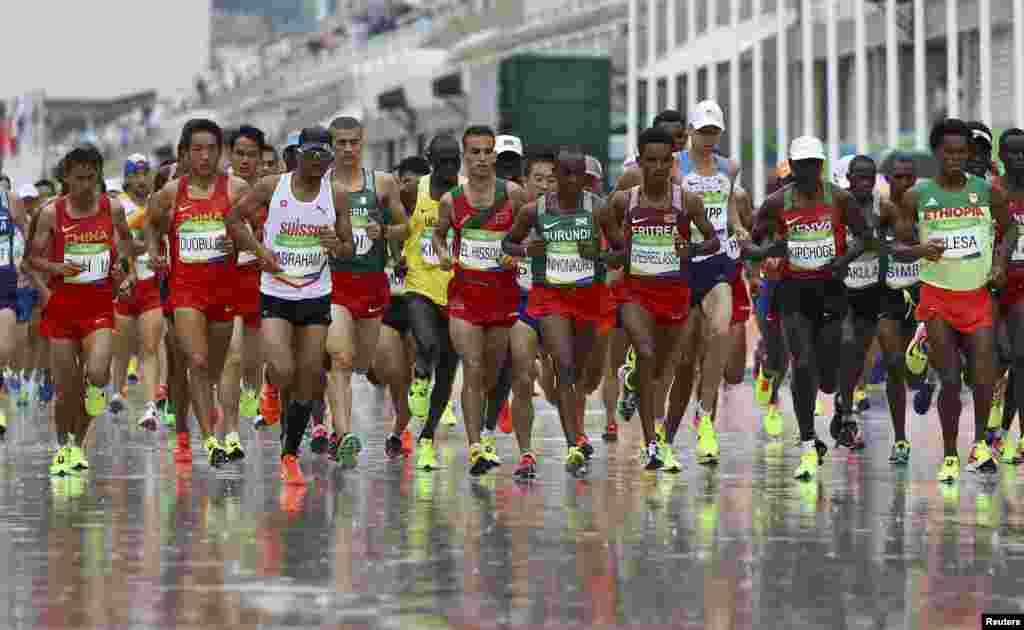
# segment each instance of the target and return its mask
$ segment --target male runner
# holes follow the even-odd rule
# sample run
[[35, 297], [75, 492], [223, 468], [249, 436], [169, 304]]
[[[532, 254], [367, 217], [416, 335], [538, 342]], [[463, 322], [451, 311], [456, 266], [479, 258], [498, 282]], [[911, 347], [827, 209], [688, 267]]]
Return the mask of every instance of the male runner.
[[[386, 268], [388, 256], [386, 242], [390, 241], [396, 251], [409, 234], [398, 183], [391, 174], [372, 171], [362, 168], [362, 155], [365, 132], [361, 122], [348, 116], [333, 120], [330, 127], [335, 155], [335, 162], [330, 174], [334, 190], [346, 193], [356, 247], [355, 256], [349, 259], [331, 258], [332, 282], [332, 316], [326, 346], [331, 361], [327, 395], [331, 405], [334, 432], [328, 446], [332, 458], [338, 461], [339, 451], [352, 458], [361, 450], [361, 441], [351, 430], [353, 372], [366, 373], [376, 351], [381, 321], [390, 298], [390, 288]], [[318, 425], [313, 432], [313, 440], [323, 440], [327, 429]]]
[[142, 380], [146, 403], [137, 426], [154, 432], [161, 417], [157, 405], [163, 373], [161, 356], [163, 349], [164, 326], [158, 282], [149, 262], [144, 239], [144, 228], [147, 218], [146, 204], [152, 191], [150, 163], [142, 154], [134, 154], [125, 162], [123, 170], [123, 191], [118, 198], [124, 210], [132, 238], [133, 253], [136, 257], [136, 270], [137, 283], [132, 295], [118, 299], [115, 305], [115, 315], [118, 333], [113, 371], [113, 397], [110, 403], [111, 412], [116, 413], [125, 407], [121, 391], [131, 354], [138, 348], [142, 365]]
[[[558, 154], [558, 192], [546, 194], [524, 206], [516, 216], [514, 225], [502, 241], [503, 250], [512, 257], [532, 257], [533, 283], [526, 313], [539, 321], [543, 346], [554, 360], [557, 372], [557, 405], [568, 449], [566, 465], [571, 474], [586, 474], [586, 460], [578, 442], [581, 435], [577, 414], [580, 398], [585, 399], [579, 381], [584, 368], [591, 360], [591, 353], [596, 342], [598, 322], [603, 315], [601, 307], [605, 269], [601, 259], [599, 231], [595, 217], [604, 210], [604, 200], [584, 190], [586, 175], [585, 156], [577, 150], [563, 148]], [[531, 240], [529, 248], [522, 244], [534, 229], [540, 237]]]
[[411, 215], [414, 211], [418, 196], [419, 184], [422, 177], [430, 174], [430, 166], [427, 160], [419, 156], [405, 157], [395, 170], [400, 187], [402, 201], [407, 213]]
[[[701, 197], [685, 191], [670, 179], [675, 165], [672, 136], [664, 129], [652, 128], [641, 132], [638, 143], [642, 183], [626, 190], [620, 189], [613, 194], [601, 224], [612, 251], [625, 251], [625, 275], [618, 298], [622, 303], [623, 324], [636, 355], [636, 371], [633, 375], [646, 447], [646, 468], [653, 471], [662, 468], [665, 456], [656, 440], [655, 421], [659, 406], [660, 387], [674, 368], [673, 361], [679, 352], [684, 325], [690, 309], [690, 293], [687, 267], [694, 256], [705, 256], [717, 251], [720, 245], [717, 233], [707, 218]], [[691, 222], [705, 238], [701, 243], [691, 242]]]
[[[438, 135], [431, 140], [426, 154], [431, 166], [431, 175], [420, 178], [415, 209], [409, 220], [409, 236], [404, 245], [403, 254], [408, 270], [405, 277], [406, 303], [410, 331], [414, 341], [413, 378], [406, 401], [411, 416], [426, 420], [417, 441], [417, 469], [433, 470], [438, 468], [433, 442], [435, 432], [450, 398], [458, 362], [449, 331], [448, 307], [449, 288], [452, 272], [442, 267], [442, 258], [435, 249], [434, 231], [439, 221], [440, 201], [447, 192], [458, 186], [461, 161], [461, 149], [457, 140], [449, 135]], [[399, 445], [397, 438], [400, 433], [396, 431], [388, 438], [387, 450], [392, 454]]]
[[[236, 277], [233, 250], [226, 233], [225, 216], [248, 189], [246, 182], [239, 177], [224, 175], [218, 171], [223, 143], [223, 132], [215, 122], [205, 119], [192, 119], [184, 125], [180, 142], [188, 155], [189, 173], [173, 179], [155, 194], [148, 209], [150, 230], [145, 234], [151, 262], [155, 270], [168, 270], [169, 299], [168, 306], [173, 314], [175, 331], [187, 358], [189, 387], [194, 408], [210, 464], [215, 467], [245, 457], [236, 434], [228, 435], [223, 445], [214, 433], [214, 385], [221, 377], [233, 327], [234, 284]], [[170, 240], [170, 256], [164, 256], [161, 243], [166, 234]]]
[[261, 172], [262, 176], [275, 175], [279, 175], [285, 172], [283, 163], [280, 158], [276, 149], [271, 144], [264, 144], [262, 148], [261, 157]]
[[[315, 397], [322, 394], [318, 385], [323, 367], [324, 348], [331, 313], [331, 276], [328, 263], [328, 253], [339, 259], [352, 257], [354, 247], [346, 194], [334, 192], [331, 178], [325, 177], [333, 158], [331, 134], [323, 127], [306, 128], [300, 133], [298, 165], [294, 173], [267, 176], [260, 180], [227, 217], [227, 227], [240, 249], [255, 252], [263, 266], [261, 282], [261, 338], [275, 383], [290, 402], [284, 418], [281, 458], [281, 480], [290, 485], [305, 485], [305, 480], [298, 462], [298, 451], [311, 414]], [[247, 227], [266, 214], [261, 243]], [[342, 462], [347, 466], [355, 466], [355, 452], [344, 450]]]
[[[471, 126], [464, 132], [462, 144], [467, 183], [445, 194], [441, 199], [433, 241], [442, 269], [455, 269], [449, 288], [450, 332], [453, 346], [464, 363], [463, 412], [470, 449], [470, 475], [482, 475], [500, 462], [494, 454], [486, 453], [479, 442], [487, 393], [496, 385], [498, 374], [507, 354], [510, 329], [517, 317], [520, 291], [516, 280], [515, 261], [502, 253], [500, 243], [511, 226], [525, 199], [524, 191], [517, 184], [495, 177], [495, 133], [487, 126]], [[453, 255], [449, 254], [448, 230], [453, 229]]]
[[[926, 323], [929, 345], [929, 360], [939, 373], [940, 387], [937, 405], [942, 427], [945, 456], [937, 478], [951, 484], [959, 478], [960, 462], [957, 452], [957, 438], [961, 408], [961, 351], [965, 352], [970, 363], [975, 419], [975, 443], [968, 462], [968, 471], [991, 473], [998, 467], [984, 436], [990, 411], [997, 364], [991, 296], [986, 285], [990, 279], [996, 287], [1005, 283], [1008, 259], [1017, 246], [1018, 228], [1009, 216], [1006, 193], [963, 169], [969, 156], [970, 130], [962, 120], [948, 118], [933, 125], [929, 142], [941, 169], [938, 177], [923, 181], [904, 195], [892, 254], [901, 260], [923, 259], [920, 270], [921, 287], [917, 318]], [[994, 240], [991, 235], [993, 218], [999, 229]], [[919, 232], [920, 243], [914, 244]]]
[[800, 427], [801, 461], [793, 477], [800, 480], [813, 480], [828, 448], [815, 435], [814, 422], [816, 392], [834, 393], [837, 384], [838, 356], [842, 322], [847, 310], [846, 291], [843, 282], [848, 264], [863, 253], [865, 229], [861, 213], [853, 211], [853, 203], [848, 192], [836, 189], [822, 178], [825, 155], [823, 143], [815, 137], [805, 136], [792, 140], [789, 158], [793, 182], [766, 199], [757, 218], [753, 242], [771, 241], [762, 247], [754, 247], [748, 242], [742, 244], [751, 259], [761, 260], [767, 257], [786, 257], [781, 268], [781, 279], [774, 290], [774, 308], [782, 319], [782, 325], [792, 360], [792, 392], [794, 409]]
[[113, 288], [117, 282], [121, 295], [129, 294], [133, 287], [131, 235], [120, 202], [98, 191], [104, 167], [102, 156], [94, 146], [74, 148], [63, 160], [63, 172], [68, 194], [41, 210], [32, 237], [29, 257], [32, 265], [41, 272], [51, 274], [50, 286], [51, 296], [44, 308], [40, 332], [50, 339], [51, 359], [59, 398], [55, 415], [59, 447], [50, 466], [50, 475], [61, 476], [89, 467], [81, 447], [92, 418], [102, 414], [106, 406], [106, 398], [102, 389], [109, 382], [114, 320]]
[[[24, 235], [27, 229], [26, 217], [21, 201], [6, 192], [0, 192], [0, 374], [13, 365], [18, 351], [24, 352], [25, 347], [18, 348], [17, 344], [20, 340], [18, 333], [18, 306], [17, 297], [19, 277], [19, 271], [24, 253]], [[7, 417], [5, 412], [0, 408], [0, 440], [4, 439], [7, 428]]]
[[[1020, 227], [1018, 227], [1018, 241], [1013, 247], [1007, 273], [1007, 282], [1001, 293], [1000, 300], [1001, 317], [1010, 346], [1009, 359], [1011, 366], [1005, 398], [1005, 411], [1003, 415], [1001, 428], [992, 445], [1001, 444], [1001, 460], [1005, 463], [1019, 463], [1024, 457], [1024, 437], [1020, 441], [1020, 452], [1016, 440], [1010, 436], [1009, 432], [1020, 401], [1024, 401], [1024, 368], [1024, 310], [1024, 242], [1020, 237]], [[1024, 222], [1024, 129], [1012, 128], [1002, 132], [999, 143], [999, 155], [1005, 170], [1005, 175], [996, 182], [1005, 191], [1008, 198], [1008, 210], [1014, 223], [1019, 226]]]

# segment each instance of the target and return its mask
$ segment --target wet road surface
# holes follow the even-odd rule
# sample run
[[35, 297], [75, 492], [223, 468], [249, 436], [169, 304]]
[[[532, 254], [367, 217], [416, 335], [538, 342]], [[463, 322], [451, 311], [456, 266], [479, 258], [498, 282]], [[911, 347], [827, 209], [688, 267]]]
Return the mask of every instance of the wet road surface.
[[[638, 460], [639, 422], [624, 425], [619, 444], [600, 444], [587, 480], [571, 479], [563, 469], [564, 442], [553, 409], [540, 402], [535, 432], [540, 476], [531, 486], [516, 485], [511, 476], [518, 455], [512, 436], [499, 436], [503, 467], [478, 481], [467, 475], [467, 448], [461, 427], [442, 427], [437, 440], [443, 471], [416, 472], [410, 460], [387, 461], [382, 451], [391, 405], [362, 379], [356, 381], [356, 425], [366, 442], [358, 469], [345, 471], [305, 450], [301, 461], [309, 483], [305, 492], [281, 490], [276, 433], [242, 431], [249, 455], [244, 463], [212, 471], [194, 439], [195, 464], [176, 469], [167, 434], [147, 434], [135, 429], [138, 401], [118, 419], [103, 417], [89, 456], [93, 469], [80, 477], [52, 481], [46, 472], [51, 452], [45, 416], [34, 407], [12, 419], [8, 442], [0, 451], [0, 555], [4, 560], [0, 628], [548, 628], [978, 628], [981, 612], [1022, 612], [1024, 599], [1024, 472], [1007, 465], [986, 479], [964, 472], [958, 486], [944, 490], [934, 480], [942, 454], [936, 418], [909, 416], [913, 463], [901, 471], [886, 463], [892, 439], [881, 393], [866, 416], [867, 450], [859, 455], [832, 449], [816, 483], [800, 484], [790, 478], [799, 458], [791, 414], [784, 441], [764, 438], [749, 385], [732, 389], [724, 399], [719, 429], [723, 460], [714, 470], [693, 463], [694, 432], [681, 429], [676, 448], [685, 469], [680, 475], [644, 473]], [[599, 437], [605, 416], [595, 398], [588, 414], [589, 433]], [[961, 430], [961, 456], [966, 461], [971, 419], [966, 409]], [[819, 433], [827, 436], [827, 419], [819, 418]]]

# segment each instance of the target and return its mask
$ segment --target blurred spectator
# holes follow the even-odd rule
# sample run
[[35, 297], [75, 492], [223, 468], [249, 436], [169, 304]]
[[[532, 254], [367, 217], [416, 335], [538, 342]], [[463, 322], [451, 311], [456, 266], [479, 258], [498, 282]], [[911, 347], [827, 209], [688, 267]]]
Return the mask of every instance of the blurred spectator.
[[4, 174], [0, 176], [0, 190], [7, 193], [11, 192], [13, 187], [12, 182], [9, 176]]
[[57, 191], [55, 183], [47, 179], [41, 179], [35, 183], [35, 187], [39, 194], [40, 198], [44, 201], [55, 196]]

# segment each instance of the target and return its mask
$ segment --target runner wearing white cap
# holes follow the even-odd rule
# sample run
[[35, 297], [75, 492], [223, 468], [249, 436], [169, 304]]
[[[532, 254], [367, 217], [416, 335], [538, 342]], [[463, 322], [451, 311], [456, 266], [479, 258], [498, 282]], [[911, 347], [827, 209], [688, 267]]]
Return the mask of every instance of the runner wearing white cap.
[[770, 256], [782, 257], [781, 278], [774, 292], [775, 309], [781, 317], [792, 361], [792, 392], [794, 409], [800, 428], [801, 460], [794, 476], [802, 480], [813, 480], [827, 448], [815, 435], [814, 408], [818, 390], [833, 394], [837, 385], [838, 357], [842, 321], [847, 309], [846, 289], [843, 282], [849, 263], [863, 253], [865, 230], [862, 213], [855, 211], [849, 194], [822, 180], [825, 152], [822, 142], [815, 137], [803, 136], [793, 140], [790, 149], [790, 162], [794, 181], [766, 199], [757, 218], [752, 241], [765, 244], [759, 247], [743, 241], [742, 246], [749, 258], [760, 260]]

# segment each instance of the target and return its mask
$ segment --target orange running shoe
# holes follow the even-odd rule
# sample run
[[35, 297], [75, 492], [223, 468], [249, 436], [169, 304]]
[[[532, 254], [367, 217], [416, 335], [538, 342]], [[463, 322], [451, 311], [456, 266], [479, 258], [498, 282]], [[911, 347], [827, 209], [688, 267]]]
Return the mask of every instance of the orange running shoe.
[[503, 433], [508, 434], [513, 432], [513, 425], [508, 401], [506, 399], [500, 411], [498, 420], [499, 428]]
[[413, 437], [410, 431], [406, 430], [402, 432], [400, 437], [401, 441], [401, 448], [400, 450], [402, 455], [407, 457], [411, 455], [413, 451]]
[[275, 425], [280, 422], [281, 414], [281, 407], [279, 391], [276, 387], [268, 383], [263, 385], [260, 397], [260, 412], [262, 421], [261, 426], [270, 426]]
[[190, 442], [190, 434], [187, 432], [179, 432], [177, 435], [177, 445], [173, 452], [173, 456], [175, 463], [184, 464], [190, 464], [192, 461], [192, 452]]
[[296, 456], [290, 454], [282, 457], [281, 462], [281, 480], [288, 485], [305, 485], [305, 480]]

